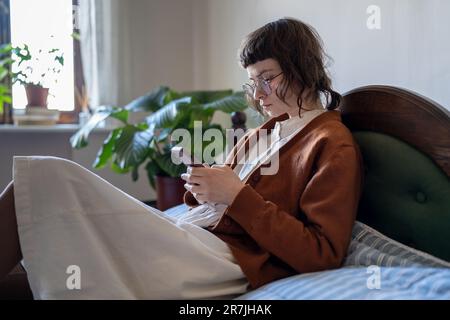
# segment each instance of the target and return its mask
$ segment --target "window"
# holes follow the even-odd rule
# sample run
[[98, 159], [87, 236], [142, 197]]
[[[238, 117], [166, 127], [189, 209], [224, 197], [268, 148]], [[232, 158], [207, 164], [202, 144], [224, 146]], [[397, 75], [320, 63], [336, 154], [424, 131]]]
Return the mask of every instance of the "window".
[[[29, 45], [31, 54], [36, 54], [41, 49], [45, 52], [55, 48], [60, 49], [64, 54], [64, 66], [59, 74], [57, 83], [53, 82], [55, 75], [50, 74], [46, 79], [51, 92], [48, 98], [48, 108], [63, 111], [75, 111], [74, 92], [74, 59], [73, 50], [74, 44], [72, 36], [73, 32], [73, 9], [72, 0], [41, 0], [37, 1], [23, 0], [10, 0], [10, 7], [11, 31], [11, 41], [14, 46], [25, 44]], [[25, 89], [18, 83], [13, 86], [13, 108], [24, 109], [27, 103]], [[45, 70], [52, 62], [44, 59], [42, 63], [30, 62], [31, 65], [38, 70]]]

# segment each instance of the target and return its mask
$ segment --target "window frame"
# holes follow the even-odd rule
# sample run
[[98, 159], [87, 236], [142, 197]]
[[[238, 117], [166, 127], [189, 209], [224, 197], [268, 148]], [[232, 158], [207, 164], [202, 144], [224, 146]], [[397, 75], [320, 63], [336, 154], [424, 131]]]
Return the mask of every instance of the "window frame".
[[[79, 114], [81, 111], [81, 106], [79, 102], [76, 98], [76, 89], [78, 92], [82, 92], [82, 89], [85, 85], [81, 54], [81, 48], [80, 41], [73, 37], [73, 44], [74, 78], [74, 110], [70, 111], [60, 111], [60, 118], [58, 123], [64, 124], [73, 123], [78, 123], [79, 119]], [[78, 27], [74, 23], [73, 30], [73, 34], [79, 34], [80, 30], [76, 28]], [[78, 0], [72, 0], [72, 7], [75, 8], [78, 6], [79, 2]]]

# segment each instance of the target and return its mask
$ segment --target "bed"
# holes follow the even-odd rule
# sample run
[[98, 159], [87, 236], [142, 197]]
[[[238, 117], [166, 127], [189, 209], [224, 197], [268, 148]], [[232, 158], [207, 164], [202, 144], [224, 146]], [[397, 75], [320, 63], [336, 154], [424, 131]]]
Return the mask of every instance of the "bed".
[[[387, 86], [366, 86], [345, 93], [341, 109], [343, 121], [352, 132], [361, 150], [364, 160], [365, 172], [364, 187], [347, 257], [340, 269], [299, 275], [276, 281], [239, 297], [237, 299], [427, 299], [450, 299], [450, 113], [440, 105], [411, 91]], [[168, 210], [169, 214], [185, 209], [182, 205]]]
[[[276, 281], [240, 296], [236, 299], [450, 299], [450, 113], [440, 105], [415, 93], [403, 89], [386, 86], [367, 86], [352, 90], [344, 95], [341, 111], [344, 122], [352, 132], [362, 152], [365, 166], [365, 182], [358, 213], [346, 259], [340, 269], [298, 275]], [[19, 269], [3, 283], [3, 295], [0, 283], [0, 298], [32, 298], [31, 294], [26, 285], [26, 274]], [[171, 215], [186, 209], [184, 204], [165, 211]]]

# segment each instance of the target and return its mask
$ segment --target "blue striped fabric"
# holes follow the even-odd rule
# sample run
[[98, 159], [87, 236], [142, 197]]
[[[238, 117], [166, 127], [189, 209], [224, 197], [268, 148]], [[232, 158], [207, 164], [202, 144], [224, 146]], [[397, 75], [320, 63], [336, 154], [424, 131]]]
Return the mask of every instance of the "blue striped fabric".
[[[333, 270], [298, 275], [276, 281], [239, 297], [236, 299], [300, 299], [304, 300], [329, 299], [356, 299], [360, 300], [373, 299], [450, 299], [450, 263], [404, 245], [387, 237], [363, 223], [356, 221], [352, 231], [352, 236], [347, 255], [342, 268]], [[378, 266], [380, 289], [372, 289], [368, 282], [373, 279], [374, 273], [371, 266]], [[188, 209], [184, 204], [165, 211], [169, 215], [175, 217], [181, 214]]]
[[339, 269], [299, 275], [276, 281], [237, 298], [239, 300], [314, 300], [394, 300], [398, 299], [407, 300], [450, 300], [450, 269], [444, 268], [400, 267], [380, 267], [379, 271], [380, 279], [378, 288], [370, 286], [370, 279], [375, 275], [368, 271], [367, 267], [344, 267]]

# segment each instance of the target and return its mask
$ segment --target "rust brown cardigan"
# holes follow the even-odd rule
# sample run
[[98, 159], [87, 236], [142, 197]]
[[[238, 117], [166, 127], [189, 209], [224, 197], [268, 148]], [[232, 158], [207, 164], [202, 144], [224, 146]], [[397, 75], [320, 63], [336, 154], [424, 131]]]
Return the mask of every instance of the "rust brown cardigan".
[[[248, 179], [245, 187], [241, 190], [218, 223], [208, 229], [228, 244], [232, 252], [247, 278], [252, 288], [256, 288], [271, 281], [300, 273], [310, 272], [339, 267], [345, 257], [351, 236], [351, 231], [356, 215], [362, 183], [362, 164], [359, 150], [349, 130], [343, 125], [338, 111], [327, 111], [314, 119], [285, 145], [280, 149], [279, 172], [275, 175], [262, 175], [259, 167]], [[268, 121], [260, 127], [246, 134], [231, 151], [226, 162], [234, 169], [237, 151], [242, 147], [248, 148], [249, 136], [256, 133], [261, 129], [272, 129], [276, 121], [286, 120], [288, 116], [286, 114]], [[199, 204], [190, 192], [185, 192], [184, 202], [191, 207]]]

